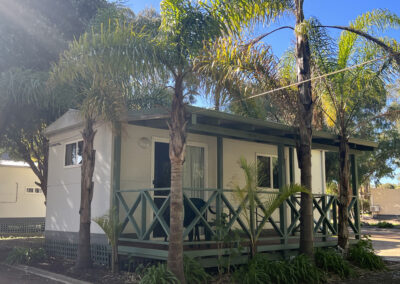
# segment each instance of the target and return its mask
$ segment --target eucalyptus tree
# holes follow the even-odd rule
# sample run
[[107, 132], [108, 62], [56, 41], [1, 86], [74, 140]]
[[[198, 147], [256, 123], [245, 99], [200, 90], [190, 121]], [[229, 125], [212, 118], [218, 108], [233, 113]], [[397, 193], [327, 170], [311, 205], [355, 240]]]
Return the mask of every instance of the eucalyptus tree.
[[[301, 184], [312, 191], [311, 184], [311, 156], [312, 124], [316, 99], [313, 95], [311, 80], [311, 56], [309, 38], [310, 21], [305, 19], [303, 7], [304, 0], [254, 0], [250, 1], [240, 0], [214, 0], [209, 7], [211, 11], [227, 22], [232, 36], [237, 37], [250, 26], [260, 23], [268, 23], [287, 13], [293, 15], [295, 19], [295, 26], [283, 26], [268, 32], [250, 40], [249, 44], [255, 44], [272, 33], [284, 29], [293, 29], [296, 41], [295, 48], [297, 90], [296, 99], [297, 143], [296, 143], [298, 163], [301, 171]], [[313, 240], [313, 231], [312, 196], [302, 193], [301, 198], [300, 237], [300, 251], [308, 255], [312, 256]], [[388, 55], [399, 62], [400, 55], [398, 50], [394, 41], [389, 42], [383, 39], [378, 39], [355, 27], [331, 26], [326, 27], [347, 30], [364, 37], [385, 50]], [[204, 5], [208, 5], [209, 1], [205, 1]], [[320, 28], [325, 26], [321, 25], [314, 28]]]
[[[32, 170], [39, 180], [38, 184], [46, 198], [47, 192], [48, 142], [42, 131], [50, 123], [69, 107], [69, 101], [64, 97], [49, 93], [45, 85], [51, 63], [57, 60], [58, 54], [68, 46], [67, 42], [82, 33], [91, 19], [100, 7], [113, 6], [102, 0], [77, 1], [73, 0], [50, 0], [38, 1], [16, 0], [5, 0], [0, 3], [0, 46], [1, 52], [0, 59], [0, 143], [14, 159], [20, 159], [28, 163]], [[56, 92], [61, 94], [59, 88]]]
[[0, 130], [0, 147], [6, 150], [13, 159], [22, 160], [28, 164], [39, 181], [36, 183], [41, 189], [46, 199], [47, 196], [48, 149], [48, 141], [42, 132], [48, 123], [54, 121], [60, 113], [67, 105], [57, 100], [57, 98], [50, 95], [45, 85], [48, 77], [48, 73], [24, 69], [18, 69], [14, 68], [0, 74], [0, 105], [7, 110], [0, 113], [6, 113], [3, 119], [3, 126]]

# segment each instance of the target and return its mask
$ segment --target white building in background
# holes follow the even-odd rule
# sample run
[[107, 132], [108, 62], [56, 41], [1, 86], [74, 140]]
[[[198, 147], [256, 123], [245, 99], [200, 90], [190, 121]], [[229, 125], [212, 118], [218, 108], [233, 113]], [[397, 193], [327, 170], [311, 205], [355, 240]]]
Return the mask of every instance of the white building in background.
[[34, 233], [42, 231], [44, 227], [44, 220], [46, 209], [44, 196], [41, 189], [35, 183], [38, 179], [31, 169], [28, 164], [19, 161], [5, 160], [0, 160], [0, 234], [5, 233]]

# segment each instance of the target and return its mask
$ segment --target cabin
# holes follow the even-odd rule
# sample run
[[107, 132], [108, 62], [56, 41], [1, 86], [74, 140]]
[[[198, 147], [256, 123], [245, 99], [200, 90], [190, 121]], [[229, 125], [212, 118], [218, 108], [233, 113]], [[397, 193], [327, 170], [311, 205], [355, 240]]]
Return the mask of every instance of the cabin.
[[46, 209], [44, 196], [40, 187], [36, 185], [37, 178], [27, 163], [19, 161], [14, 161], [5, 156], [8, 155], [2, 155], [0, 161], [0, 235], [21, 234], [29, 234], [42, 233], [44, 230], [45, 215]]
[[[294, 128], [282, 124], [243, 117], [211, 110], [187, 106], [187, 144], [183, 175], [185, 217], [184, 224], [184, 253], [192, 257], [197, 257], [207, 266], [215, 265], [218, 252], [218, 224], [223, 224], [228, 232], [238, 232], [242, 243], [248, 242], [249, 227], [234, 189], [245, 184], [244, 174], [238, 163], [241, 156], [257, 166], [257, 175], [263, 175], [258, 184], [260, 194], [266, 198], [279, 194], [280, 189], [286, 184], [300, 183], [300, 173], [296, 156], [296, 132]], [[117, 123], [95, 122], [96, 133], [94, 144], [96, 151], [96, 163], [93, 177], [94, 193], [92, 204], [92, 217], [103, 216], [113, 207], [117, 211], [122, 228], [119, 238], [119, 253], [140, 257], [163, 260], [167, 258], [169, 227], [169, 191], [170, 185], [169, 136], [167, 124], [170, 110], [161, 108], [141, 111], [128, 111]], [[79, 110], [70, 110], [46, 129], [45, 133], [50, 141], [48, 189], [45, 236], [47, 249], [50, 254], [75, 257], [78, 240], [80, 193], [80, 174], [82, 143], [81, 133], [83, 125]], [[312, 174], [315, 246], [331, 246], [336, 244], [337, 226], [337, 197], [325, 194], [325, 152], [338, 150], [338, 137], [329, 133], [314, 131], [312, 145]], [[300, 195], [289, 198], [270, 218], [264, 218], [262, 209], [257, 212], [256, 230], [261, 230], [258, 251], [288, 255], [296, 252], [299, 246], [299, 214]], [[107, 262], [108, 248], [106, 237], [101, 229], [92, 221], [91, 226], [92, 256], [94, 260]], [[351, 233], [353, 239], [360, 237], [359, 207], [357, 200], [357, 178], [352, 178], [353, 197], [349, 206]], [[376, 144], [368, 141], [352, 138], [350, 144], [353, 176], [357, 175], [356, 155], [364, 151], [372, 151]], [[239, 262], [247, 257], [245, 249]], [[225, 249], [223, 254], [229, 254], [229, 250]]]

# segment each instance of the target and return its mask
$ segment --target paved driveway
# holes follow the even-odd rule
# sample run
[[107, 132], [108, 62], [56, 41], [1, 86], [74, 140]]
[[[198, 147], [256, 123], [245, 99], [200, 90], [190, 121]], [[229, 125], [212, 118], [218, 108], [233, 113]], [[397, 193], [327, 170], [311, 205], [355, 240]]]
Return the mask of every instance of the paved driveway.
[[367, 235], [371, 235], [371, 239], [373, 244], [374, 249], [375, 249], [377, 254], [383, 257], [387, 260], [398, 261], [400, 262], [400, 229], [382, 229], [371, 227], [362, 228], [362, 234]]

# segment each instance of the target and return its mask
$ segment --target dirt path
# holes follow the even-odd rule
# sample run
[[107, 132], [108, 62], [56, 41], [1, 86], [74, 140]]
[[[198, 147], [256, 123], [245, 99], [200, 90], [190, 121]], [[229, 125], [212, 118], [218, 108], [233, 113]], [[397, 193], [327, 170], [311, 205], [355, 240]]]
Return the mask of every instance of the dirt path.
[[373, 244], [373, 246], [376, 251], [378, 255], [382, 256], [386, 260], [395, 261], [400, 262], [400, 229], [395, 228], [391, 229], [381, 229], [373, 227], [369, 227], [365, 228], [362, 228], [362, 234], [371, 235], [371, 239]]

